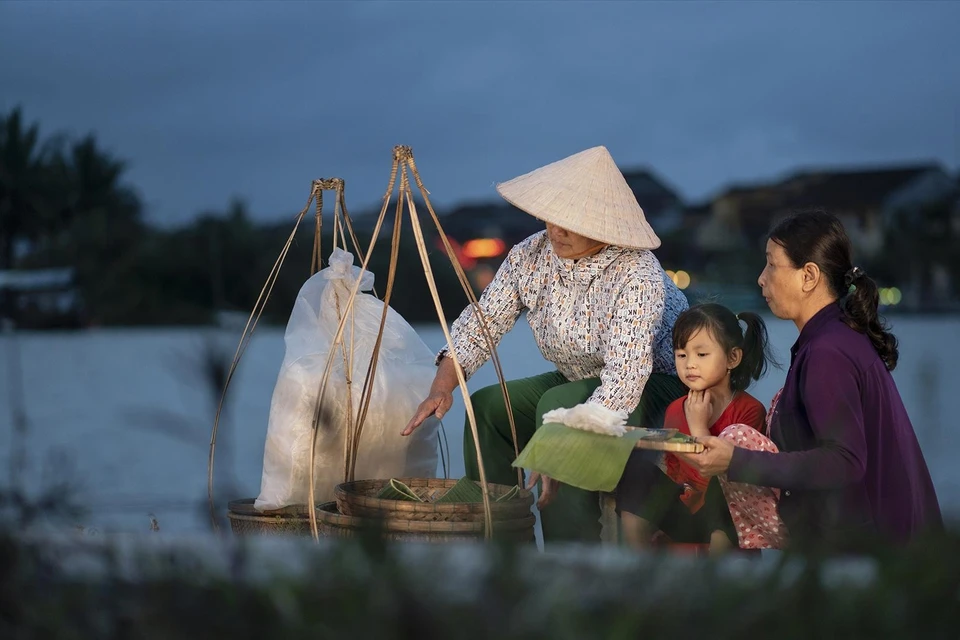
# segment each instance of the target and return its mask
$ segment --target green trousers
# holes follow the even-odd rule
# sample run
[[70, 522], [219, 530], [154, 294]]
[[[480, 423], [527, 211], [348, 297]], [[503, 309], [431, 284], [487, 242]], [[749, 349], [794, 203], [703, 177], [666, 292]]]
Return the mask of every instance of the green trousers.
[[[542, 422], [543, 414], [556, 408], [569, 408], [585, 402], [600, 384], [599, 377], [571, 382], [557, 371], [506, 382], [516, 427], [519, 451], [523, 449]], [[517, 469], [510, 466], [516, 457], [508, 418], [500, 385], [492, 385], [478, 390], [471, 395], [487, 482], [513, 486], [517, 482]], [[554, 499], [541, 513], [544, 542], [599, 542], [601, 525], [598, 494], [563, 484]], [[644, 390], [639, 405], [629, 417], [628, 425], [661, 428], [666, 407], [674, 400], [686, 394], [687, 389], [675, 375], [652, 374]], [[479, 470], [473, 436], [467, 419], [464, 430], [463, 448], [466, 477], [479, 481]]]

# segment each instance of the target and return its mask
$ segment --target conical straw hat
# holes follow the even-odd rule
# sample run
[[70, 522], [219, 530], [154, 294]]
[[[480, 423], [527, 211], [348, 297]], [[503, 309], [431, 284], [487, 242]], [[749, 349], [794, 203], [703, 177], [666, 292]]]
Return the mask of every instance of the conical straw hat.
[[617, 246], [641, 249], [654, 249], [660, 246], [660, 240], [645, 219], [643, 211], [607, 149], [599, 145], [495, 186], [505, 200], [536, 218], [592, 239]]

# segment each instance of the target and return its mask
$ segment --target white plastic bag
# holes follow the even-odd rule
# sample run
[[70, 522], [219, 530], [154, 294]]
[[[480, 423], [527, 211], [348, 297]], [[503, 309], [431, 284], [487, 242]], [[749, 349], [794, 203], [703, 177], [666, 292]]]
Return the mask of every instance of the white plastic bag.
[[[354, 266], [353, 254], [335, 248], [328, 267], [315, 274], [302, 286], [287, 325], [285, 336], [285, 356], [272, 398], [264, 456], [261, 492], [254, 505], [260, 511], [308, 503], [310, 446], [316, 399], [337, 328], [356, 278], [363, 279], [344, 330], [343, 346], [334, 349], [334, 364], [325, 390], [324, 410], [317, 441], [315, 496], [318, 502], [333, 501], [335, 486], [344, 481], [344, 443], [349, 415], [344, 359], [352, 360], [352, 381], [351, 390], [353, 425], [359, 415], [362, 388], [378, 331], [384, 302], [365, 292], [373, 288], [374, 275]], [[372, 393], [360, 441], [355, 479], [385, 479], [395, 477], [436, 477], [438, 421], [432, 417], [407, 438], [399, 435], [429, 391], [435, 372], [434, 356], [410, 325], [392, 309], [388, 308]]]

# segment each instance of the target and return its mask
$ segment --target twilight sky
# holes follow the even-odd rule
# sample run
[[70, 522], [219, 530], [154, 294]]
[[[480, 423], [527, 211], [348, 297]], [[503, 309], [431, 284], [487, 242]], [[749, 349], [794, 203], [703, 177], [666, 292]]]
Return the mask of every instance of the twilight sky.
[[354, 213], [379, 204], [387, 183], [393, 145], [409, 143], [436, 205], [497, 197], [491, 185], [593, 145], [606, 144], [622, 169], [647, 165], [689, 199], [705, 198], [730, 182], [771, 178], [801, 166], [936, 160], [953, 172], [960, 167], [960, 5], [952, 2], [712, 2], [369, 2], [337, 3], [305, 2], [0, 2], [0, 112], [20, 104], [44, 132], [95, 133], [102, 145], [129, 162], [128, 179], [143, 195], [151, 222], [181, 225], [202, 209], [224, 207], [232, 196], [245, 197], [258, 219], [279, 219], [301, 209], [313, 178], [339, 176], [347, 181], [347, 201]]

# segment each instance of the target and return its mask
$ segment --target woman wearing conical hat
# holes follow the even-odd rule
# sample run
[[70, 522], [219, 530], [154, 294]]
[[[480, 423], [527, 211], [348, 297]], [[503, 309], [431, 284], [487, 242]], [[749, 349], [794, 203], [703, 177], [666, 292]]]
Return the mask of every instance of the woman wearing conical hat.
[[[687, 391], [676, 375], [671, 339], [673, 321], [689, 305], [652, 252], [661, 243], [606, 147], [594, 147], [496, 186], [500, 195], [513, 205], [546, 223], [546, 228], [514, 246], [478, 300], [495, 343], [510, 330], [524, 310], [540, 352], [557, 370], [507, 383], [520, 449], [524, 447], [548, 410], [585, 404], [630, 414], [627, 424], [660, 427], [666, 406]], [[600, 531], [597, 494], [544, 480], [539, 503], [545, 541], [598, 540]], [[516, 482], [514, 446], [500, 386], [482, 388], [471, 395], [487, 481], [509, 485]], [[468, 307], [452, 325], [453, 347], [467, 379], [491, 356], [473, 308]], [[454, 363], [443, 349], [438, 356], [438, 370], [430, 392], [403, 433], [407, 436], [431, 414], [441, 418], [450, 408], [458, 384]], [[464, 432], [464, 458], [467, 476], [479, 481], [474, 441], [468, 423]]]

